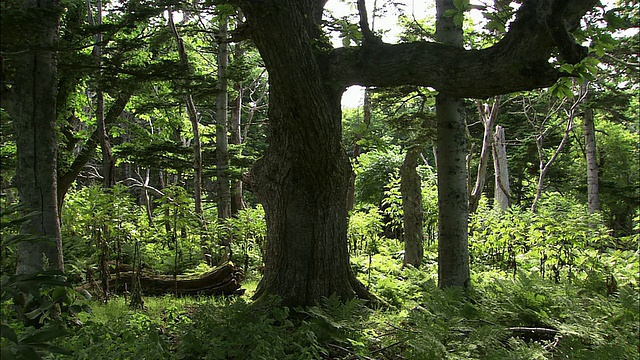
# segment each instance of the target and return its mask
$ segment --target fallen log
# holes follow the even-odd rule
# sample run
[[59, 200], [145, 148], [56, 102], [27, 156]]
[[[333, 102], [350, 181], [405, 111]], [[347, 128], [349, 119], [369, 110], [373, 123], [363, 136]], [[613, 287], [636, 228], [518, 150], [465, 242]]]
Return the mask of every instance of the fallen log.
[[[198, 277], [179, 275], [175, 278], [171, 275], [156, 275], [144, 273], [140, 274], [140, 287], [143, 295], [156, 295], [173, 294], [181, 296], [188, 295], [223, 295], [242, 294], [244, 290], [240, 289], [244, 274], [240, 268], [230, 263], [226, 263]], [[125, 291], [131, 291], [134, 274], [133, 270], [119, 273], [119, 276], [111, 275], [109, 279], [109, 291], [112, 293], [121, 293]], [[83, 285], [82, 288], [86, 290], [100, 290], [95, 288], [97, 284], [94, 282]]]

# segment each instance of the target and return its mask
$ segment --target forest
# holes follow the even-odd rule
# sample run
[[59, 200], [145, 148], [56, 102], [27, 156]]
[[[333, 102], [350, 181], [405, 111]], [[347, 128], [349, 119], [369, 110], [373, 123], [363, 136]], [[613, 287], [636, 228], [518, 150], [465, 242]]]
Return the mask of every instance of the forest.
[[640, 7], [637, 0], [439, 0], [422, 2], [387, 0], [4, 0], [0, 5], [0, 179], [1, 359], [639, 359], [640, 345]]

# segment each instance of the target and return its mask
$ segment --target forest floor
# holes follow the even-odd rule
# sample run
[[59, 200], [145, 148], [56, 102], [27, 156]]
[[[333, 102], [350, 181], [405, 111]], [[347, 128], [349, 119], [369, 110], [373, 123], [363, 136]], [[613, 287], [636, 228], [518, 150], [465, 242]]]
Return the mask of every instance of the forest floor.
[[342, 303], [336, 298], [325, 299], [318, 306], [303, 308], [279, 307], [275, 298], [272, 305], [259, 310], [253, 307], [250, 299], [259, 280], [259, 276], [251, 275], [242, 285], [247, 291], [243, 296], [223, 297], [144, 297], [144, 310], [132, 310], [123, 297], [112, 298], [107, 304], [91, 303], [92, 313], [81, 313], [82, 326], [72, 327], [59, 345], [72, 351], [73, 355], [56, 355], [62, 359], [423, 359], [638, 359], [639, 307], [637, 279], [611, 290], [605, 278], [577, 277], [570, 283], [544, 279], [532, 272], [495, 270], [486, 266], [475, 266], [472, 270], [473, 288], [465, 293], [458, 289], [440, 290], [436, 283], [435, 260], [429, 258], [420, 270], [401, 267], [401, 254], [395, 246], [389, 246], [370, 258], [365, 254], [354, 257], [353, 266], [362, 281], [375, 294], [388, 303], [386, 308], [373, 309], [360, 300]]

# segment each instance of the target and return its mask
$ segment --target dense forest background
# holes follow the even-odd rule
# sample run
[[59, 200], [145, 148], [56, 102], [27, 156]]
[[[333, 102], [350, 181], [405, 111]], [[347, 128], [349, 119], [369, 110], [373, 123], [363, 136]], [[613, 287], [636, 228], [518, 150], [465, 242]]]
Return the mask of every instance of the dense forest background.
[[[266, 11], [249, 1], [8, 1], [1, 3], [1, 180], [2, 358], [290, 359], [637, 359], [639, 350], [640, 212], [640, 17], [636, 0], [596, 3], [568, 29], [573, 7], [560, 1], [437, 1], [437, 15], [415, 14], [410, 6], [390, 1], [342, 1], [354, 10], [348, 15], [336, 15], [323, 5], [296, 18], [295, 1]], [[402, 48], [383, 44], [374, 22], [384, 16], [397, 18], [398, 44], [446, 44], [446, 50], [478, 54], [504, 45], [503, 39], [554, 38], [538, 70], [539, 58], [516, 71], [540, 82], [494, 89], [492, 83], [433, 68], [461, 90], [421, 77], [392, 63], [409, 58]], [[526, 36], [519, 24], [541, 14], [560, 16], [563, 30], [579, 51], [568, 52], [554, 34]], [[334, 111], [344, 87], [362, 84], [363, 104]], [[456, 142], [445, 139], [442, 113], [456, 113]], [[317, 69], [288, 45], [306, 40]], [[388, 56], [379, 69], [362, 59]], [[557, 70], [551, 82], [543, 70], [550, 66]], [[292, 19], [265, 26], [268, 17]], [[421, 69], [416, 49], [410, 63]], [[300, 24], [302, 32], [284, 31]], [[376, 76], [362, 75], [372, 67]]]

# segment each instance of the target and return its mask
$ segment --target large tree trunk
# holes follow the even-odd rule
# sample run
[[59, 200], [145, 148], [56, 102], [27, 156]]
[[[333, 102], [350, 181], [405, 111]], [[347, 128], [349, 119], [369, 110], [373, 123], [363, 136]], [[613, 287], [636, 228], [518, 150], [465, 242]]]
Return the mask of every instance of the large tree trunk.
[[502, 211], [506, 211], [509, 206], [511, 193], [509, 179], [508, 167], [506, 151], [506, 141], [504, 127], [497, 125], [494, 133], [493, 152], [495, 178], [494, 197], [494, 207], [498, 208]]
[[405, 265], [409, 264], [417, 268], [420, 267], [423, 256], [423, 220], [422, 197], [420, 176], [417, 171], [418, 158], [420, 158], [422, 147], [418, 146], [409, 149], [405, 157], [401, 170], [401, 191], [404, 214], [404, 233], [405, 251], [403, 263]]
[[216, 146], [217, 168], [217, 201], [218, 219], [224, 219], [229, 218], [231, 214], [230, 191], [230, 182], [228, 174], [229, 165], [227, 125], [228, 91], [227, 89], [228, 83], [226, 72], [229, 57], [228, 52], [227, 33], [228, 21], [226, 17], [222, 17], [219, 22], [219, 36], [222, 41], [218, 45], [218, 92], [216, 108]]
[[30, 45], [20, 57], [16, 65], [15, 82], [13, 86], [14, 103], [10, 113], [14, 124], [17, 150], [17, 166], [15, 180], [19, 195], [26, 212], [35, 212], [30, 221], [21, 227], [21, 233], [38, 237], [39, 239], [21, 242], [18, 246], [16, 274], [34, 273], [47, 268], [62, 270], [62, 254], [60, 228], [57, 205], [56, 151], [57, 147], [56, 115], [57, 63], [54, 47], [58, 34], [58, 1], [24, 1], [24, 12], [38, 15], [38, 26], [31, 27], [24, 33], [25, 43]]
[[343, 88], [333, 88], [323, 81], [321, 69], [309, 34], [315, 31], [322, 14], [322, 6], [316, 7], [311, 1], [291, 2], [265, 5], [261, 2], [246, 2], [241, 3], [256, 44], [269, 71], [270, 90], [269, 95], [269, 146], [263, 158], [256, 163], [252, 173], [256, 194], [264, 207], [267, 221], [267, 238], [264, 276], [255, 295], [258, 299], [265, 295], [278, 295], [284, 305], [309, 305], [333, 294], [348, 300], [356, 295], [367, 296], [366, 291], [356, 279], [350, 268], [347, 246], [347, 214], [346, 203], [350, 164], [341, 144], [341, 118], [340, 99]]
[[586, 107], [584, 114], [584, 127], [585, 145], [587, 168], [588, 200], [588, 210], [590, 214], [592, 214], [599, 211], [599, 181], [598, 174], [599, 170], [597, 158], [597, 152], [595, 134], [595, 129], [593, 111], [590, 107]]
[[[447, 287], [458, 286], [464, 288], [470, 285], [470, 280], [468, 246], [468, 220], [469, 208], [467, 184], [466, 156], [467, 152], [467, 136], [465, 122], [461, 115], [462, 107], [461, 100], [448, 96], [444, 93], [436, 95], [438, 166], [439, 239], [438, 244], [438, 278], [440, 287]], [[462, 47], [462, 26], [455, 24], [452, 17], [445, 15], [446, 10], [455, 9], [452, 0], [437, 0], [436, 5], [436, 40], [445, 44]]]
[[253, 170], [256, 194], [265, 207], [267, 226], [266, 271], [257, 292], [258, 297], [270, 294], [279, 296], [286, 305], [308, 305], [334, 293], [343, 298], [368, 294], [350, 270], [346, 241], [347, 217], [346, 204], [350, 165], [341, 145], [340, 93], [349, 85], [380, 86], [420, 85], [433, 87], [441, 92], [437, 99], [438, 120], [440, 223], [440, 286], [466, 286], [469, 282], [467, 238], [468, 199], [465, 168], [466, 138], [465, 126], [458, 111], [461, 97], [488, 97], [509, 92], [551, 86], [561, 74], [549, 61], [551, 52], [556, 46], [561, 58], [574, 65], [587, 55], [585, 49], [575, 43], [570, 34], [586, 11], [596, 4], [598, 0], [549, 0], [542, 3], [528, 1], [523, 3], [504, 38], [487, 49], [471, 51], [462, 49], [460, 26], [454, 26], [452, 18], [444, 16], [445, 7], [454, 10], [452, 1], [438, 1], [439, 43], [418, 42], [394, 45], [385, 44], [365, 28], [366, 17], [362, 16], [363, 46], [335, 49], [325, 42], [321, 24], [325, 0], [238, 0], [247, 18], [248, 28], [269, 72], [270, 80], [270, 146]]

